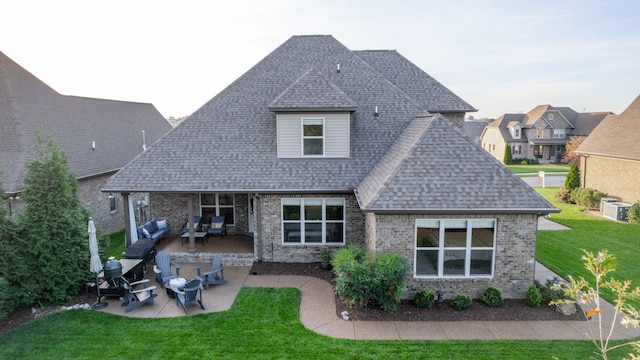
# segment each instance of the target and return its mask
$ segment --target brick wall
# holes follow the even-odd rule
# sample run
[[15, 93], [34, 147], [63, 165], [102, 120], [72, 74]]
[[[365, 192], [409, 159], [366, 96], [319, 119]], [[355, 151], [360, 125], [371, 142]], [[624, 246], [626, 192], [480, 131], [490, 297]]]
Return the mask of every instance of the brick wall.
[[[346, 198], [346, 233], [345, 244], [357, 244], [364, 245], [365, 227], [364, 215], [360, 210], [354, 195], [299, 195], [293, 194], [291, 195], [260, 195], [260, 210], [262, 231], [259, 235], [260, 241], [255, 241], [257, 254], [261, 256], [264, 261], [283, 262], [318, 262], [320, 250], [324, 245], [320, 244], [307, 244], [303, 245], [289, 244], [283, 245], [281, 221], [281, 198]], [[332, 250], [342, 247], [342, 245], [326, 245]]]
[[442, 219], [443, 217], [416, 215], [375, 215], [375, 222], [377, 230], [376, 251], [381, 252], [395, 251], [405, 256], [409, 261], [411, 270], [408, 276], [408, 287], [405, 297], [411, 299], [417, 290], [426, 289], [433, 291], [441, 290], [445, 292], [445, 298], [450, 298], [459, 292], [467, 292], [475, 298], [479, 298], [482, 292], [486, 287], [494, 285], [502, 289], [505, 298], [525, 298], [527, 287], [534, 282], [535, 248], [537, 236], [537, 216], [530, 214], [518, 215], [451, 216], [445, 218], [497, 218], [497, 226], [494, 277], [490, 278], [448, 279], [418, 279], [413, 276], [414, 261], [415, 219], [436, 218]]
[[611, 196], [619, 198], [628, 203], [634, 203], [640, 200], [640, 184], [637, 180], [640, 176], [640, 161], [634, 161], [595, 156], [590, 156], [587, 158], [581, 156], [581, 183], [583, 187], [596, 189], [606, 193]]

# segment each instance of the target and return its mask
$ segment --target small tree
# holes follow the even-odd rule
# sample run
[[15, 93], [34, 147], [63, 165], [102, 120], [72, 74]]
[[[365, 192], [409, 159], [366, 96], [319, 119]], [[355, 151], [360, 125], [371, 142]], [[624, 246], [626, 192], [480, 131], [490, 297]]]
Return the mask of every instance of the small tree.
[[[560, 284], [566, 296], [572, 300], [565, 299], [553, 302], [551, 304], [570, 303], [576, 303], [576, 299], [586, 318], [591, 319], [597, 316], [597, 329], [592, 326], [593, 322], [588, 322], [591, 340], [596, 347], [600, 356], [604, 359], [608, 359], [607, 354], [611, 350], [625, 346], [632, 346], [636, 352], [636, 355], [632, 354], [632, 359], [640, 359], [637, 355], [640, 348], [640, 340], [635, 340], [619, 343], [615, 345], [610, 344], [610, 339], [619, 316], [622, 316], [621, 324], [627, 327], [640, 327], [640, 312], [628, 303], [640, 299], [640, 287], [633, 288], [630, 280], [621, 281], [610, 277], [610, 273], [615, 271], [615, 257], [603, 249], [596, 255], [583, 249], [582, 259], [588, 272], [594, 277], [594, 286], [581, 277], [577, 280], [569, 276], [569, 282]], [[600, 295], [602, 289], [606, 289], [612, 292], [616, 298], [614, 302], [614, 312], [610, 326], [604, 326], [601, 314], [602, 313]]]
[[565, 153], [561, 161], [564, 163], [573, 165], [579, 163], [580, 158], [579, 154], [576, 153], [576, 149], [581, 145], [585, 138], [583, 137], [572, 137], [565, 146]]
[[565, 188], [571, 190], [572, 190], [579, 187], [580, 185], [580, 171], [578, 165], [575, 163], [570, 166], [570, 167], [565, 183]]
[[62, 150], [55, 146], [52, 137], [45, 141], [39, 137], [34, 157], [28, 160], [23, 185], [22, 198], [26, 205], [18, 220], [19, 232], [15, 242], [19, 261], [13, 264], [12, 275], [7, 280], [12, 282], [19, 292], [20, 304], [28, 306], [38, 304], [43, 305], [58, 304], [74, 299], [88, 275], [89, 254], [86, 225], [88, 213], [82, 206], [77, 194], [78, 183], [75, 177], [69, 170], [66, 156]]
[[506, 144], [505, 147], [505, 153], [503, 161], [503, 163], [507, 165], [511, 165], [513, 162], [511, 146], [508, 144]]

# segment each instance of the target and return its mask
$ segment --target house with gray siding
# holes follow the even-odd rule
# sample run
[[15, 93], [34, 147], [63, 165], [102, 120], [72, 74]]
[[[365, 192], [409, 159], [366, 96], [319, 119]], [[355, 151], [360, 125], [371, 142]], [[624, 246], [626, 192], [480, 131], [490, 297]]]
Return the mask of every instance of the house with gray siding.
[[[508, 297], [522, 297], [533, 280], [538, 216], [559, 211], [462, 133], [465, 114], [477, 110], [394, 50], [352, 51], [331, 36], [293, 36], [191, 115], [148, 150], [111, 177], [102, 191], [120, 193], [126, 198], [138, 192], [149, 192], [153, 216], [180, 224], [196, 215], [208, 222], [211, 216], [225, 215], [229, 234], [247, 234], [253, 238], [255, 260], [279, 262], [317, 262], [322, 247], [334, 250], [356, 243], [378, 252], [396, 251], [404, 255], [411, 265], [408, 295], [422, 288], [446, 291], [448, 297], [458, 291], [467, 291], [476, 296], [489, 285], [500, 286]], [[189, 239], [189, 252], [196, 252], [193, 238]]]
[[[113, 193], [103, 193], [101, 189], [109, 177], [171, 129], [170, 125], [154, 106], [150, 104], [61, 95], [0, 51], [0, 177], [8, 202], [9, 210], [12, 215], [20, 212], [24, 205], [20, 200], [22, 181], [28, 159], [36, 144], [36, 132], [43, 137], [53, 136], [56, 145], [66, 152], [70, 169], [78, 178], [78, 195], [85, 207], [91, 212], [97, 227], [105, 233], [122, 230], [123, 205], [120, 197]], [[144, 194], [138, 194], [137, 200], [144, 201]]]

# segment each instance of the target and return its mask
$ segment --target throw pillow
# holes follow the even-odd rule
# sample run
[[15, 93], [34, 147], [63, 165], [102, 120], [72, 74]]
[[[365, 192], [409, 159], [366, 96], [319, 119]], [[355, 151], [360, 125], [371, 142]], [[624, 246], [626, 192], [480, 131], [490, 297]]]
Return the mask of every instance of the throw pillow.
[[222, 228], [223, 223], [221, 222], [213, 222], [215, 223], [211, 223], [211, 228], [219, 229]]
[[167, 228], [167, 224], [166, 220], [158, 220], [157, 223], [158, 229], [161, 230], [162, 230]]
[[151, 236], [149, 232], [146, 228], [142, 227], [144, 228], [142, 230], [145, 237], [150, 238]]

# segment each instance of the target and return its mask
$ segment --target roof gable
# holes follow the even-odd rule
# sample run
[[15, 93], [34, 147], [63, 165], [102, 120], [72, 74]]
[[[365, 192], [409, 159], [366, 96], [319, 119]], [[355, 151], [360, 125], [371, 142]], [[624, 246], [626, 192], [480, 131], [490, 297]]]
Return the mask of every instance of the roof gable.
[[269, 111], [353, 111], [357, 108], [357, 104], [336, 85], [321, 73], [311, 68], [305, 73], [268, 105]]
[[558, 211], [530, 187], [479, 147], [466, 138], [441, 115], [416, 117], [396, 142], [357, 188], [357, 195], [362, 209], [366, 211], [385, 212], [409, 211], [423, 213], [467, 212], [471, 213], [490, 212], [494, 213], [509, 212], [532, 213]]
[[605, 117], [600, 123], [583, 142], [576, 151], [579, 153], [634, 160], [640, 161], [640, 133], [638, 130], [640, 127], [640, 95], [619, 115], [611, 114]]

